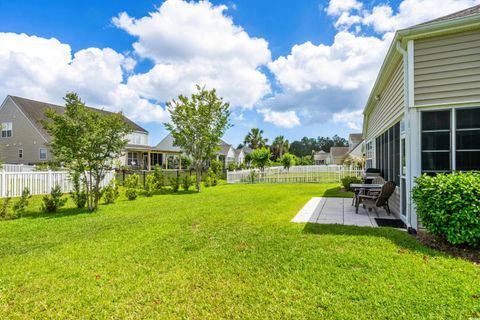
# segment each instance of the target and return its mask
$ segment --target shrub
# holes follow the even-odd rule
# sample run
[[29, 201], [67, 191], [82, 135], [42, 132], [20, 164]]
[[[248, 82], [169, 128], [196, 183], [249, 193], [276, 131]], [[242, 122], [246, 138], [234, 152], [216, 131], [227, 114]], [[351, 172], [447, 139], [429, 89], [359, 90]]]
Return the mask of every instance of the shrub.
[[153, 175], [155, 179], [155, 181], [156, 189], [160, 191], [161, 190], [162, 190], [165, 185], [165, 176], [159, 165], [157, 164], [155, 167]]
[[452, 245], [460, 245], [465, 244], [474, 247], [480, 247], [480, 173], [470, 172], [463, 173], [459, 172], [452, 174], [440, 174], [433, 176], [424, 175], [415, 179], [416, 185], [412, 190], [412, 197], [416, 203], [417, 213], [423, 225], [429, 232], [442, 238]]
[[169, 181], [172, 188], [173, 192], [177, 193], [180, 187], [180, 175], [178, 173], [174, 176], [169, 178]]
[[72, 173], [73, 191], [71, 197], [75, 203], [76, 207], [80, 209], [85, 207], [87, 200], [87, 196], [85, 190], [85, 188], [81, 189], [80, 176], [80, 172], [75, 171]]
[[12, 219], [16, 218], [10, 211], [10, 203], [11, 199], [8, 195], [6, 198], [5, 197], [2, 204], [0, 207], [0, 218], [4, 220]]
[[19, 200], [14, 204], [13, 208], [16, 217], [20, 217], [23, 216], [28, 205], [28, 201], [31, 197], [30, 191], [28, 187], [25, 187], [22, 192], [22, 194]]
[[205, 179], [204, 184], [205, 187], [210, 187], [212, 184], [211, 178], [207, 176]]
[[209, 167], [209, 171], [211, 169], [213, 172], [217, 177], [217, 179], [220, 179], [222, 177], [223, 173], [223, 164], [221, 161], [217, 160], [212, 160]]
[[265, 167], [269, 164], [270, 160], [271, 153], [269, 148], [264, 147], [264, 148], [257, 149], [253, 151], [250, 155], [252, 162], [253, 165], [263, 171]]
[[230, 162], [229, 164], [228, 162], [228, 168], [227, 166], [228, 171], [232, 171], [236, 170], [236, 166], [237, 167], [235, 163], [234, 162]]
[[119, 196], [119, 193], [118, 186], [115, 179], [114, 181], [114, 179], [110, 181], [108, 185], [103, 188], [103, 192], [104, 200], [105, 204], [110, 204], [114, 203]]
[[247, 168], [247, 166], [245, 162], [241, 162], [238, 166], [237, 168], [240, 170], [243, 170]]
[[137, 189], [139, 185], [139, 177], [137, 174], [133, 174], [128, 176], [125, 180], [124, 185], [126, 189], [125, 190], [125, 194], [128, 200], [135, 200], [137, 197]]
[[256, 171], [255, 170], [251, 170], [248, 176], [248, 180], [251, 184], [255, 183], [255, 182], [258, 177], [258, 175]]
[[67, 198], [62, 198], [63, 194], [59, 185], [56, 185], [56, 186], [52, 188], [50, 194], [44, 196], [42, 200], [43, 202], [41, 206], [41, 210], [44, 212], [54, 213], [58, 211], [58, 209], [59, 209], [64, 206], [67, 200]]
[[182, 188], [186, 191], [188, 191], [193, 184], [193, 179], [189, 175], [185, 175], [183, 179], [182, 180]]
[[144, 186], [146, 196], [148, 197], [152, 196], [155, 190], [157, 190], [156, 181], [156, 180], [155, 176], [151, 175], [148, 175], [146, 178], [145, 184], [145, 188]]
[[213, 168], [209, 168], [207, 172], [206, 182], [208, 180], [209, 187], [210, 186], [216, 186], [218, 182], [218, 177], [212, 169]]
[[347, 176], [341, 179], [341, 183], [344, 189], [350, 191], [350, 184], [355, 183], [360, 183], [362, 182], [361, 178], [354, 176]]
[[289, 153], [285, 153], [281, 158], [280, 161], [283, 167], [288, 171], [290, 167], [295, 165], [296, 157], [293, 155]]

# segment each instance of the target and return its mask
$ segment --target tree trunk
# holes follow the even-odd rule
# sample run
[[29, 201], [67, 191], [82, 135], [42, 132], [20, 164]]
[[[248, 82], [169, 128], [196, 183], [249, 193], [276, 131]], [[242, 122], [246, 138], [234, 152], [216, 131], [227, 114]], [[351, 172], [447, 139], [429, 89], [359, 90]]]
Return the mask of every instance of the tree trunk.
[[202, 166], [197, 163], [195, 167], [196, 171], [196, 187], [198, 192], [201, 192], [201, 180], [202, 170]]

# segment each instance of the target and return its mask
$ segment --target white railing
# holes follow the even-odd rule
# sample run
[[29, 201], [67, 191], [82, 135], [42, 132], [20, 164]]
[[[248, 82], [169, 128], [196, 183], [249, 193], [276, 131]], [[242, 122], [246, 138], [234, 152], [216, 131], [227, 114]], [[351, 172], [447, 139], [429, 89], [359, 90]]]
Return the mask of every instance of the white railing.
[[263, 172], [258, 169], [243, 170], [237, 171], [231, 171], [227, 172], [227, 183], [235, 184], [248, 183], [339, 183], [341, 179], [347, 176], [355, 176], [359, 177], [363, 175], [363, 170], [358, 168], [352, 168], [335, 165], [312, 165], [310, 166], [294, 166], [287, 170], [282, 167], [272, 167], [266, 168]]
[[19, 164], [4, 164], [0, 165], [0, 172], [3, 168], [4, 171], [9, 172], [31, 172], [35, 171], [35, 166]]
[[[32, 195], [48, 194], [55, 185], [59, 185], [63, 193], [68, 193], [73, 191], [73, 185], [69, 171], [46, 171], [24, 172], [14, 172], [0, 171], [0, 198], [8, 197], [17, 197], [21, 195], [25, 187], [28, 187]], [[101, 183], [101, 187], [106, 186], [111, 180], [115, 178], [115, 171], [109, 171]]]

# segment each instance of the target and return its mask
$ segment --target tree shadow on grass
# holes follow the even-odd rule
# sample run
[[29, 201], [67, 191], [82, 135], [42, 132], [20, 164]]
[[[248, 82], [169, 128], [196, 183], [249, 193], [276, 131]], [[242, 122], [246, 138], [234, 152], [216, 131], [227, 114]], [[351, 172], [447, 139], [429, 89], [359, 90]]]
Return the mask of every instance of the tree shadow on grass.
[[[379, 228], [353, 226], [343, 225], [329, 224], [307, 223], [302, 231], [303, 233], [321, 235], [333, 235], [346, 236], [361, 237], [361, 236], [382, 238], [390, 241], [399, 247], [406, 250], [418, 252], [430, 256], [445, 256], [444, 254], [436, 251], [425, 246], [420, 243], [413, 237], [404, 231], [402, 231], [391, 228], [377, 227]], [[351, 241], [356, 241], [353, 237]]]
[[31, 211], [26, 213], [21, 217], [28, 219], [45, 218], [49, 219], [58, 218], [76, 215], [83, 214], [92, 214], [96, 212], [90, 212], [86, 209], [70, 208], [62, 208], [55, 212], [44, 212], [40, 210], [36, 211]]
[[340, 187], [333, 187], [335, 188], [330, 188], [326, 190], [325, 191], [322, 195], [324, 197], [334, 197], [349, 198], [353, 198], [354, 194], [354, 193], [349, 191], [345, 191]]

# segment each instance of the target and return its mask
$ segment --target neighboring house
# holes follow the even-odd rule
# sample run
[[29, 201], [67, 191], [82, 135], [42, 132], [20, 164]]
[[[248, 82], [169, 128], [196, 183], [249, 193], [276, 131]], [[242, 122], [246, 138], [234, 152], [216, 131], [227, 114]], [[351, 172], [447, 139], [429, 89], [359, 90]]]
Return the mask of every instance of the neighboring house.
[[349, 150], [349, 147], [331, 147], [329, 155], [328, 164], [330, 164], [341, 165], [348, 154]]
[[330, 156], [330, 154], [322, 150], [316, 152], [315, 151], [313, 155], [314, 165], [325, 165], [329, 164]]
[[243, 148], [239, 149], [235, 149], [234, 151], [235, 157], [235, 163], [238, 165], [245, 162], [245, 153], [243, 149]]
[[397, 189], [390, 202], [390, 207], [407, 225], [411, 230], [417, 229], [418, 223], [414, 204], [411, 198], [411, 190], [414, 184], [414, 179], [424, 173], [433, 175], [439, 172], [448, 172], [480, 169], [480, 5], [406, 29], [397, 31], [370, 95], [364, 111], [364, 126], [363, 130], [367, 167], [379, 168], [383, 177], [396, 183]]
[[348, 145], [349, 143], [349, 148], [348, 155], [359, 158], [363, 157], [363, 134], [361, 133], [356, 133], [352, 134], [349, 134]]
[[[36, 164], [48, 162], [54, 160], [54, 157], [49, 146], [52, 139], [50, 135], [44, 128], [41, 122], [47, 120], [45, 113], [46, 109], [50, 108], [63, 115], [64, 107], [57, 105], [14, 96], [7, 96], [0, 108], [0, 126], [2, 127], [0, 136], [1, 160], [6, 163], [19, 164]], [[119, 159], [121, 164], [130, 166], [141, 169], [147, 169], [157, 163], [161, 164], [161, 160], [164, 151], [148, 146], [148, 132], [144, 129], [126, 117], [124, 115], [123, 119], [126, 125], [130, 127], [133, 131], [127, 138], [130, 142], [125, 148], [125, 154]], [[106, 115], [111, 112], [92, 108], [88, 108]]]
[[229, 163], [235, 162], [235, 150], [232, 146], [232, 145], [225, 142], [225, 141], [221, 140], [219, 146], [220, 147], [216, 155], [216, 159], [220, 161], [224, 164], [224, 168], [226, 168], [227, 167]]

